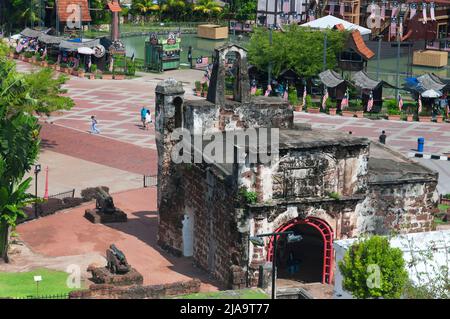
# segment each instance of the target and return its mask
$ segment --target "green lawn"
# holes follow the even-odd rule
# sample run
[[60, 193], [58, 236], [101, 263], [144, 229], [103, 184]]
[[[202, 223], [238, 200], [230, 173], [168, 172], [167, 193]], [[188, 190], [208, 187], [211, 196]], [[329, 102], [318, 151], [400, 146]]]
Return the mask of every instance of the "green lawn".
[[202, 293], [198, 293], [186, 295], [178, 296], [175, 298], [180, 299], [269, 299], [269, 296], [259, 289], [245, 289], [241, 290], [233, 290], [213, 292]]
[[46, 269], [37, 269], [29, 272], [11, 273], [0, 272], [0, 297], [19, 297], [36, 296], [37, 291], [36, 288], [36, 284], [33, 277], [38, 275], [42, 276], [42, 280], [39, 284], [39, 296], [51, 295], [66, 294], [75, 289], [67, 287], [66, 282], [69, 274], [65, 272]]

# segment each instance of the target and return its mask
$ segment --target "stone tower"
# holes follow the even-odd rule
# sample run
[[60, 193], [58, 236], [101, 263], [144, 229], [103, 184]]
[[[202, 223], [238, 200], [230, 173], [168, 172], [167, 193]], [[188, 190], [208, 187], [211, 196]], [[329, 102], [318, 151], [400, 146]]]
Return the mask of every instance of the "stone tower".
[[[171, 141], [171, 134], [175, 129], [183, 127], [183, 116], [184, 90], [181, 82], [171, 79], [166, 79], [158, 84], [155, 90], [156, 96], [156, 105], [155, 112], [156, 116], [155, 125], [155, 135], [158, 154], [158, 208], [160, 216], [165, 214], [170, 219], [172, 214], [177, 211], [178, 203], [183, 203], [184, 199], [182, 193], [182, 189], [177, 187], [179, 184], [180, 173], [175, 170], [171, 156], [173, 147], [178, 141]], [[172, 230], [160, 229], [158, 239], [160, 240], [161, 233], [168, 235], [175, 232]], [[174, 243], [170, 238], [165, 238], [164, 243]], [[177, 225], [177, 221], [174, 221], [173, 225]], [[162, 244], [163, 248], [167, 245]]]

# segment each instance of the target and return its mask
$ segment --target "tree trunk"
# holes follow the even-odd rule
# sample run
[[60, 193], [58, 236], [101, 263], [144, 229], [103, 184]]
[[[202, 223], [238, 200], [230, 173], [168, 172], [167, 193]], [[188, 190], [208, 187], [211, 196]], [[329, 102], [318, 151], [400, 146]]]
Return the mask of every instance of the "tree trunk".
[[2, 259], [6, 262], [8, 262], [8, 253], [9, 241], [10, 227], [6, 221], [2, 220], [0, 222], [0, 259]]

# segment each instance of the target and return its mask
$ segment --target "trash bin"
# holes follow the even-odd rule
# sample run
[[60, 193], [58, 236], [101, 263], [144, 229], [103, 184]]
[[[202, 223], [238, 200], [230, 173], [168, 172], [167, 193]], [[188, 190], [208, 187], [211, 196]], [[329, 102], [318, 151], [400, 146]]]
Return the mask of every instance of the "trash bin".
[[418, 149], [417, 147], [418, 152], [423, 152], [424, 150], [424, 143], [425, 139], [423, 137], [419, 137], [421, 138], [418, 138]]

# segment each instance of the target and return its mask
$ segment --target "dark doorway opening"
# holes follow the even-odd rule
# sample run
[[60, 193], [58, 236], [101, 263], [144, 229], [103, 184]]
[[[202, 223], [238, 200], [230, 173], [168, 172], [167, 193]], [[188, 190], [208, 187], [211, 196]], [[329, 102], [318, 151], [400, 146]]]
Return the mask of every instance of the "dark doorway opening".
[[[318, 282], [327, 283], [331, 283], [333, 275], [333, 247], [332, 249], [333, 233], [331, 228], [325, 221], [313, 217], [309, 217], [305, 219], [297, 218], [290, 221], [277, 229], [276, 232], [293, 231], [295, 235], [300, 235], [304, 238], [299, 242], [287, 243], [286, 238], [278, 237], [277, 268], [278, 273], [277, 278], [291, 280], [306, 283]], [[268, 260], [272, 262], [273, 254], [273, 239], [269, 244]]]

